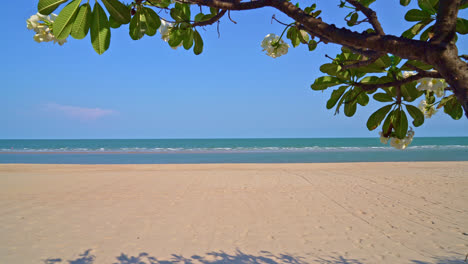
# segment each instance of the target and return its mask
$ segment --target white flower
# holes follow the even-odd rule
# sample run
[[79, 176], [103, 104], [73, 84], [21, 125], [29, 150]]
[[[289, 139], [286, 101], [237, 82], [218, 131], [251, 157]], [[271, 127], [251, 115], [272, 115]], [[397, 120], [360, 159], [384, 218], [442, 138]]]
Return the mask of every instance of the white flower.
[[406, 141], [404, 139], [400, 139], [398, 138], [392, 137], [390, 141], [390, 145], [393, 147], [397, 149], [405, 149], [407, 146]]
[[52, 42], [57, 43], [62, 46], [66, 41], [66, 39], [59, 40], [55, 38], [55, 37], [51, 31], [49, 26], [51, 26], [55, 20], [57, 16], [56, 14], [51, 14], [50, 16], [46, 16], [39, 13], [30, 17], [27, 21], [27, 28], [31, 30], [32, 28], [36, 33], [33, 38], [37, 43], [44, 42], [49, 42], [54, 41]]
[[394, 148], [403, 150], [403, 149], [407, 148], [408, 145], [410, 145], [413, 139], [415, 132], [410, 128], [407, 133], [406, 137], [402, 139], [401, 139], [394, 137], [388, 138], [383, 136], [382, 132], [380, 132], [381, 138], [380, 138], [382, 143], [385, 144], [387, 144], [388, 140], [390, 140], [390, 146], [394, 147]]
[[169, 36], [170, 30], [173, 26], [173, 24], [169, 22], [167, 22], [163, 20], [161, 20], [161, 26], [159, 27], [159, 31], [163, 40], [167, 42], [169, 40]]
[[444, 79], [427, 78], [423, 78], [418, 81], [419, 82], [419, 86], [417, 88], [418, 90], [422, 90], [431, 91], [435, 93], [437, 97], [443, 97], [444, 95], [445, 88], [448, 86]]
[[382, 132], [379, 132], [380, 138], [380, 142], [383, 144], [387, 144], [390, 138], [389, 137], [385, 137]]
[[267, 34], [261, 44], [261, 46], [263, 49], [263, 51], [266, 51], [267, 55], [271, 57], [276, 58], [281, 56], [287, 54], [289, 46], [289, 45], [285, 43], [282, 39], [280, 41], [280, 37], [274, 34]]
[[419, 108], [423, 113], [426, 118], [431, 118], [437, 111], [434, 106], [434, 105], [430, 104], [432, 105], [427, 104], [426, 100], [422, 100], [419, 105]]
[[406, 71], [402, 72], [402, 74], [405, 79], [411, 76], [416, 75], [416, 72], [414, 71]]
[[49, 21], [49, 18], [46, 16], [39, 13], [38, 13], [34, 15], [33, 15], [28, 19], [26, 21], [27, 23], [27, 27], [30, 31], [31, 29], [35, 29], [42, 24], [38, 21]]

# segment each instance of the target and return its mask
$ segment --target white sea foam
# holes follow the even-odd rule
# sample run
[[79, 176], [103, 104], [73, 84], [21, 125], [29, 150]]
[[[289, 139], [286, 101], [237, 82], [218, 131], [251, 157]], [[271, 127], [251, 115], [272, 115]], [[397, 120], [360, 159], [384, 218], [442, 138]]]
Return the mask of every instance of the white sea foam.
[[[71, 148], [67, 147], [57, 148], [43, 148], [39, 149], [29, 148], [1, 148], [0, 153], [46, 153], [50, 152], [69, 153], [143, 153], [246, 153], [291, 152], [368, 152], [391, 151], [397, 151], [388, 146], [369, 146], [361, 147], [353, 146], [341, 147], [319, 146], [293, 147], [282, 147], [268, 146], [266, 147], [225, 147], [203, 148], [164, 148], [156, 147], [152, 148], [136, 147], [125, 147], [113, 149], [111, 148], [98, 148], [94, 149], [90, 148]], [[468, 145], [422, 145], [420, 146], [411, 146], [406, 149], [409, 151], [427, 151], [436, 150], [441, 151], [460, 150], [464, 150], [468, 151]]]

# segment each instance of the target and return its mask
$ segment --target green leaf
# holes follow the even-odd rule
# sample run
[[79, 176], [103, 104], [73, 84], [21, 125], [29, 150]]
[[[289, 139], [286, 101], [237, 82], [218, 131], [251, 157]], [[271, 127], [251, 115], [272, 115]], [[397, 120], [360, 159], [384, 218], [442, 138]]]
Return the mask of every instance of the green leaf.
[[357, 102], [355, 99], [354, 101], [345, 103], [344, 112], [346, 116], [350, 117], [354, 115], [357, 109]]
[[404, 32], [403, 31], [402, 37], [410, 39], [414, 38], [420, 31], [430, 23], [434, 20], [433, 19], [429, 19], [420, 22], [414, 25], [410, 28]]
[[416, 107], [411, 105], [406, 105], [406, 108], [411, 117], [415, 120], [413, 120], [413, 125], [416, 127], [421, 126], [424, 122], [424, 115], [419, 108]]
[[292, 27], [288, 30], [287, 35], [287, 37], [290, 39], [293, 46], [293, 47], [297, 47], [300, 43], [301, 42], [298, 35], [300, 35], [299, 34], [298, 30], [294, 27]]
[[339, 98], [341, 97], [348, 87], [349, 86], [342, 86], [332, 92], [330, 99], [327, 101], [326, 108], [329, 109], [333, 108], [336, 104]]
[[432, 38], [433, 33], [432, 33], [434, 26], [431, 26], [429, 27], [421, 34], [420, 39], [422, 41], [426, 41], [430, 39], [428, 38]]
[[424, 11], [416, 9], [410, 9], [406, 14], [404, 18], [408, 21], [421, 21], [426, 20], [431, 18], [430, 13], [428, 13]]
[[52, 13], [55, 10], [63, 3], [67, 2], [69, 0], [39, 0], [37, 10], [38, 8], [38, 12], [43, 15], [48, 15]]
[[154, 10], [150, 8], [144, 7], [143, 10], [146, 21], [146, 31], [145, 33], [149, 36], [154, 36], [156, 33], [161, 24], [161, 22], [160, 18]]
[[314, 40], [310, 40], [308, 44], [308, 48], [310, 52], [311, 51], [315, 50], [317, 46], [317, 42]]
[[407, 65], [409, 64], [418, 68], [422, 70], [429, 70], [433, 69], [433, 66], [417, 60], [409, 60], [402, 66], [401, 70], [406, 70], [404, 71], [413, 70]]
[[417, 82], [415, 80], [414, 82], [408, 83], [405, 84], [401, 86], [401, 93], [405, 101], [412, 102], [423, 94], [423, 92], [416, 89]]
[[308, 44], [309, 40], [309, 35], [306, 31], [302, 30], [299, 30], [297, 35], [301, 43], [306, 44]]
[[203, 41], [198, 31], [194, 30], [193, 33], [194, 34], [193, 37], [195, 43], [194, 48], [193, 50], [195, 55], [198, 55], [202, 53], [203, 49]]
[[184, 49], [188, 50], [193, 46], [194, 38], [194, 34], [193, 30], [189, 28], [184, 36], [183, 43], [183, 45]]
[[392, 106], [393, 105], [387, 105], [379, 109], [370, 116], [367, 122], [367, 128], [371, 131], [377, 128], [383, 120], [387, 114], [390, 110]]
[[182, 42], [183, 40], [182, 30], [179, 29], [181, 28], [174, 27], [170, 32], [168, 44], [172, 47], [174, 48], [179, 46]]
[[326, 63], [328, 64], [324, 64], [320, 67], [320, 71], [329, 75], [331, 75], [336, 76], [339, 71], [341, 70], [341, 66], [337, 64], [331, 63]]
[[81, 0], [73, 0], [73, 1], [63, 8], [57, 17], [54, 23], [53, 28], [53, 32], [54, 36], [58, 39], [65, 39], [70, 35], [75, 18], [78, 10], [81, 3]]
[[[188, 4], [182, 4], [182, 8], [181, 9], [183, 17], [185, 21], [189, 21], [191, 16], [190, 9], [190, 5]], [[217, 10], [215, 11], [210, 8], [211, 14], [215, 15], [217, 14]]]
[[80, 6], [71, 30], [71, 36], [76, 39], [83, 39], [88, 33], [91, 24], [92, 18], [91, 6], [87, 3]]
[[377, 93], [373, 95], [373, 97], [376, 101], [383, 102], [392, 102], [394, 101], [392, 97], [386, 93]]
[[197, 14], [194, 18], [194, 21], [197, 22], [202, 21], [204, 14], [202, 13]]
[[450, 95], [452, 96], [445, 97], [441, 99], [438, 105], [437, 109], [442, 108], [446, 103], [452, 99], [452, 97], [456, 96], [454, 95]]
[[382, 126], [382, 130], [385, 134], [386, 133], [389, 131], [390, 127], [390, 126], [392, 123], [394, 112], [395, 111], [390, 111], [390, 112], [387, 116], [387, 117], [384, 122]]
[[94, 6], [91, 25], [90, 30], [91, 38], [91, 42], [95, 51], [100, 55], [104, 53], [109, 47], [110, 43], [110, 38], [111, 36], [109, 23], [105, 11], [97, 1]]
[[463, 111], [462, 107], [455, 96], [451, 96], [453, 97], [445, 103], [444, 108], [444, 112], [448, 114], [455, 120], [459, 120], [463, 115]]
[[411, 0], [400, 0], [400, 5], [405, 6], [409, 5], [409, 4]]
[[365, 106], [367, 105], [369, 101], [369, 97], [366, 93], [362, 92], [358, 95], [357, 100], [357, 101], [361, 106]]
[[210, 13], [214, 15], [217, 15], [218, 13], [218, 9], [213, 7], [210, 7]]
[[358, 14], [359, 13], [356, 12], [352, 13], [351, 17], [347, 23], [348, 26], [354, 26], [356, 23], [358, 19]]
[[317, 78], [311, 86], [312, 89], [315, 90], [323, 90], [329, 87], [337, 85], [341, 83], [341, 82], [338, 78], [331, 76], [324, 76]]
[[457, 18], [456, 27], [456, 31], [461, 34], [468, 34], [468, 20], [461, 18]]
[[[180, 22], [184, 21], [183, 14], [181, 10], [174, 8], [173, 7], [170, 11], [170, 16], [175, 20], [178, 22]], [[178, 4], [177, 2], [176, 4]]]
[[129, 34], [132, 39], [135, 40], [141, 39], [144, 35], [145, 29], [143, 26], [142, 19], [142, 17], [144, 21], [144, 15], [140, 9], [135, 13], [130, 22], [129, 29]]
[[109, 16], [109, 24], [111, 28], [119, 28], [122, 24], [117, 21], [111, 16]]
[[130, 9], [124, 4], [118, 0], [102, 0], [106, 8], [110, 15], [111, 16], [118, 22], [122, 24], [127, 24], [130, 22], [131, 18]]
[[436, 14], [436, 9], [434, 8], [438, 0], [418, 0], [418, 6], [424, 11], [432, 15]]
[[401, 110], [395, 110], [397, 113], [397, 121], [398, 122], [394, 123], [395, 129], [395, 133], [397, 137], [397, 138], [401, 139], [405, 138], [408, 128], [408, 122], [407, 117], [405, 112]]
[[365, 84], [374, 84], [381, 83], [379, 82], [380, 78], [376, 76], [368, 76], [360, 80], [360, 83]]

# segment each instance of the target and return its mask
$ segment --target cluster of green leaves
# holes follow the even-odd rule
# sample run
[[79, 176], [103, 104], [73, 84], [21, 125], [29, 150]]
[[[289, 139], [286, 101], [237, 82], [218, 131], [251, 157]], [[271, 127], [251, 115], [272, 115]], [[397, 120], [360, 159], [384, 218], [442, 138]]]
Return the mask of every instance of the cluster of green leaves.
[[[365, 106], [369, 103], [370, 97], [369, 95], [373, 94], [372, 98], [377, 102], [387, 103], [370, 116], [367, 123], [367, 129], [373, 130], [380, 126], [383, 120], [382, 130], [385, 135], [403, 138], [406, 136], [408, 129], [408, 120], [405, 109], [413, 119], [413, 125], [417, 127], [424, 123], [424, 115], [418, 108], [404, 102], [412, 102], [424, 93], [416, 89], [416, 82], [411, 82], [398, 87], [381, 88], [376, 94], [377, 89], [366, 89], [366, 85], [388, 83], [403, 79], [401, 72], [402, 68], [407, 68], [406, 63], [400, 68], [396, 66], [402, 62], [400, 58], [386, 55], [382, 56], [372, 63], [363, 67], [345, 69], [346, 65], [354, 63], [363, 59], [362, 55], [354, 53], [343, 47], [342, 53], [337, 55], [333, 62], [322, 65], [319, 70], [328, 75], [317, 78], [311, 86], [313, 90], [324, 90], [330, 87], [340, 86], [332, 92], [330, 98], [325, 106], [329, 109], [336, 107], [335, 113], [339, 112], [340, 108], [344, 105], [344, 112], [346, 116], [353, 116], [356, 112], [358, 105]], [[368, 74], [377, 72], [379, 76]]]
[[192, 48], [196, 55], [202, 53], [203, 49], [203, 41], [197, 30], [195, 30], [191, 23], [207, 21], [218, 14], [218, 10], [211, 8], [209, 14], [198, 13], [192, 22], [191, 18], [190, 4], [186, 3], [177, 3], [171, 8], [168, 7], [172, 4], [171, 0], [137, 1], [129, 5], [127, 5], [118, 0], [100, 0], [104, 5], [104, 9], [98, 1], [96, 1], [93, 8], [87, 3], [82, 4], [82, 0], [39, 0], [38, 7], [38, 12], [44, 15], [49, 15], [64, 3], [69, 2], [59, 13], [56, 20], [53, 25], [53, 33], [57, 39], [66, 39], [70, 34], [73, 38], [82, 39], [90, 32], [92, 46], [98, 54], [102, 54], [110, 47], [111, 32], [111, 28], [118, 28], [125, 24], [129, 24], [129, 34], [132, 39], [136, 40], [141, 39], [145, 35], [154, 36], [161, 25], [161, 18], [152, 8], [159, 8], [170, 9], [170, 16], [175, 21], [171, 27], [168, 37], [168, 42], [171, 47], [177, 47], [181, 45], [188, 50]]
[[[89, 3], [81, 4], [82, 0], [73, 0], [61, 10], [56, 19], [53, 26], [53, 34], [58, 39], [66, 39], [70, 34], [73, 38], [82, 39], [90, 32], [92, 46], [97, 53], [101, 54], [109, 48], [111, 35], [110, 30], [110, 23], [106, 13], [100, 4], [96, 1], [92, 10]], [[131, 17], [129, 7], [117, 0], [101, 0], [111, 17], [111, 21], [121, 24], [129, 24]], [[44, 15], [49, 15], [54, 11], [62, 4], [69, 0], [40, 0], [38, 4], [38, 12]]]
[[[435, 26], [431, 25], [435, 21], [439, 4], [439, 0], [417, 0], [419, 9], [410, 9], [405, 15], [405, 20], [412, 22], [418, 22], [403, 33], [402, 36], [403, 37], [411, 39], [420, 34], [420, 40], [425, 41], [429, 40], [432, 36], [434, 27]], [[458, 16], [456, 26], [456, 32], [460, 34], [468, 34], [468, 20], [467, 20]], [[404, 6], [409, 5], [411, 0], [400, 0], [400, 4]], [[460, 9], [468, 8], [468, 2], [460, 7]]]

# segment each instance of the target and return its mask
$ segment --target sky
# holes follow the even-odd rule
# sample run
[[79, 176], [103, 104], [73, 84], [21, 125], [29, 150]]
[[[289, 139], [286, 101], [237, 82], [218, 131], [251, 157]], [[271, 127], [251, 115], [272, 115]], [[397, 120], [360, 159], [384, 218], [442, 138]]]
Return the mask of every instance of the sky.
[[[327, 110], [325, 106], [331, 91], [312, 91], [309, 86], [322, 74], [319, 70], [320, 65], [331, 61], [324, 55], [334, 57], [339, 51], [340, 46], [320, 43], [314, 52], [309, 52], [304, 45], [290, 49], [287, 55], [274, 59], [265, 55], [260, 46], [263, 37], [271, 32], [280, 35], [284, 27], [271, 19], [272, 15], [287, 23], [292, 22], [273, 8], [230, 13], [234, 23], [225, 18], [221, 20], [218, 34], [216, 26], [206, 27], [199, 30], [204, 40], [204, 52], [198, 56], [181, 48], [173, 50], [160, 38], [160, 34], [135, 41], [128, 36], [128, 25], [112, 30], [111, 48], [100, 57], [92, 48], [89, 36], [82, 40], [69, 39], [63, 46], [50, 43], [37, 43], [33, 40], [34, 32], [26, 29], [26, 19], [37, 12], [37, 0], [5, 1], [4, 28], [0, 48], [4, 62], [0, 66], [0, 84], [3, 94], [0, 98], [0, 139], [170, 138], [271, 138], [294, 137], [304, 138], [323, 137], [378, 137], [378, 130], [367, 131], [366, 120], [383, 103], [374, 102], [365, 107], [359, 107], [354, 117], [347, 117], [342, 113], [334, 116], [334, 110]], [[466, 118], [456, 121], [440, 111], [421, 127], [415, 128], [416, 136], [468, 136], [468, 122]], [[371, 5], [376, 11], [386, 33], [399, 35], [413, 24], [403, 21], [403, 16], [410, 7], [401, 7], [398, 0], [385, 1], [379, 0]], [[343, 17], [350, 11], [337, 8], [339, 0], [316, 0], [318, 8], [323, 10], [321, 17], [327, 22], [345, 27]], [[468, 38], [464, 36], [459, 39], [460, 53], [468, 54]], [[468, 17], [466, 10], [460, 16]]]

